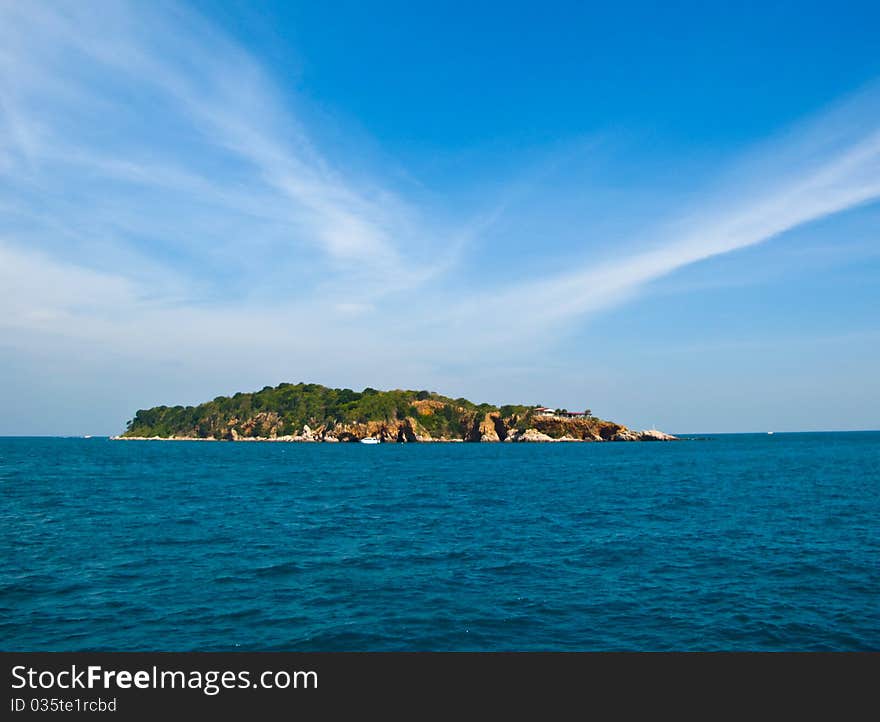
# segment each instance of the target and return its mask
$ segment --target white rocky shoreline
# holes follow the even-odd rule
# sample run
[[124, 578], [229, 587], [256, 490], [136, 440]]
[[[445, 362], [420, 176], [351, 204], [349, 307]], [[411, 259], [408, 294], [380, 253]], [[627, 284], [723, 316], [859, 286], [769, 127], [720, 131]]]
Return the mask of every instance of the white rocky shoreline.
[[[475, 443], [592, 443], [638, 441], [675, 441], [679, 438], [655, 429], [639, 431], [625, 429], [610, 439], [592, 438], [580, 439], [569, 436], [554, 438], [532, 427], [524, 431], [511, 433], [502, 441], [498, 439], [482, 438]], [[235, 435], [230, 438], [220, 439], [213, 437], [175, 436], [168, 437], [158, 436], [130, 436], [120, 435], [108, 437], [114, 441], [146, 441], [253, 442], [294, 443], [357, 443], [361, 439], [350, 439], [342, 440], [330, 434], [319, 436], [305, 427], [303, 434], [265, 437], [261, 436], [247, 436]], [[384, 443], [474, 443], [459, 439], [435, 438], [422, 436], [413, 441], [401, 440], [389, 440]]]

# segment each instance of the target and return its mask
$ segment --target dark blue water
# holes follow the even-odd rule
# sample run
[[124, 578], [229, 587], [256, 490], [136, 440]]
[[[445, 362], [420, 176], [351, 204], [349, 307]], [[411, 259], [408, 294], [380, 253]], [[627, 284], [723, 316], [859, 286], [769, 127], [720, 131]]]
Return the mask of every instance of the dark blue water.
[[682, 443], [533, 444], [320, 445], [265, 443], [113, 442], [102, 439], [0, 439], [0, 647], [6, 650], [534, 650], [880, 650], [880, 433], [723, 435]]

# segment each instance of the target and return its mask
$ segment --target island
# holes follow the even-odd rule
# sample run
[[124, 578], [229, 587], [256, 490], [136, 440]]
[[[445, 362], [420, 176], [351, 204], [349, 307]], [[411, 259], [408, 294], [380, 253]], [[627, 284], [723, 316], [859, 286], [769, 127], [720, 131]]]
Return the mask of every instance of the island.
[[674, 436], [656, 430], [636, 431], [619, 424], [595, 417], [590, 410], [571, 411], [540, 406], [476, 404], [464, 398], [453, 399], [431, 391], [397, 390], [382, 391], [367, 387], [362, 391], [332, 388], [310, 383], [282, 383], [275, 387], [267, 386], [256, 392], [222, 396], [196, 406], [159, 406], [137, 411], [122, 435], [111, 437], [115, 440], [200, 440], [204, 441], [353, 442], [368, 440], [384, 442], [578, 442], [676, 440]]

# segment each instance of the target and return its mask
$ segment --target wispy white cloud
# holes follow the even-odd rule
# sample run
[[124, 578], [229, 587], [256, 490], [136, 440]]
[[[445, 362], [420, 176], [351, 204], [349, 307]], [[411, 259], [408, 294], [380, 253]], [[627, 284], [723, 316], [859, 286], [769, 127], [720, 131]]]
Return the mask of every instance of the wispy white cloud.
[[549, 326], [596, 313], [637, 296], [653, 281], [692, 264], [770, 240], [800, 226], [880, 199], [880, 122], [865, 127], [865, 118], [877, 118], [878, 93], [872, 90], [823, 117], [817, 118], [773, 144], [764, 145], [760, 158], [745, 161], [731, 175], [734, 180], [698, 198], [694, 207], [683, 209], [679, 220], [670, 226], [647, 229], [641, 248], [629, 246], [618, 257], [600, 262], [587, 260], [579, 267], [542, 278], [515, 283], [469, 300], [454, 311], [451, 318], [473, 318], [473, 308], [480, 308], [482, 319], [508, 318], [515, 312], [515, 323], [492, 323], [493, 329], [482, 329], [481, 336], [485, 341], [489, 334], [507, 342], [547, 331]]
[[[337, 272], [353, 272], [373, 279], [377, 288], [391, 284], [395, 277], [411, 278], [425, 263], [411, 264], [407, 251], [416, 247], [414, 213], [399, 197], [378, 185], [353, 184], [322, 155], [286, 106], [282, 95], [254, 59], [195, 14], [176, 4], [100, 3], [59, 3], [47, 4], [4, 3], [0, 69], [6, 172], [16, 177], [17, 189], [63, 196], [72, 183], [92, 188], [95, 201], [107, 184], [124, 182], [152, 188], [154, 194], [138, 205], [136, 196], [127, 195], [123, 210], [128, 219], [137, 217], [147, 236], [164, 200], [173, 206], [183, 193], [192, 206], [188, 215], [175, 214], [180, 237], [205, 203], [222, 211], [228, 233], [203, 240], [198, 223], [186, 243], [200, 248], [242, 243], [234, 228], [271, 224], [277, 237], [275, 263], [296, 265], [296, 255], [319, 249]], [[96, 216], [111, 204], [97, 202]]]

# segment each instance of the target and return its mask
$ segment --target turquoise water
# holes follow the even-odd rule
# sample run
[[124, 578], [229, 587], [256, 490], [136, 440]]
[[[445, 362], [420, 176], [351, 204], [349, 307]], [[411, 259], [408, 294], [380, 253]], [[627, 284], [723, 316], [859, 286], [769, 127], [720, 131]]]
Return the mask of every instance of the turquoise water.
[[105, 439], [0, 438], [0, 646], [6, 650], [847, 650], [880, 649], [880, 432], [814, 434], [728, 435], [678, 443], [321, 445], [264, 443], [112, 442]]

